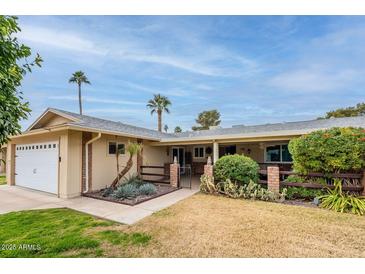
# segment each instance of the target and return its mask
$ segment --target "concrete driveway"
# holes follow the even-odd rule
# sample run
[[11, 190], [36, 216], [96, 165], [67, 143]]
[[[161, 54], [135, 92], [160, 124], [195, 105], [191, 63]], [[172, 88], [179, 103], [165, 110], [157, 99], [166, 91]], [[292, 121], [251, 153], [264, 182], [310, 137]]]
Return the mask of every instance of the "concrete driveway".
[[0, 214], [3, 214], [15, 211], [52, 208], [62, 208], [66, 207], [72, 209], [99, 217], [126, 224], [132, 224], [150, 215], [155, 212], [170, 206], [181, 200], [187, 198], [199, 191], [196, 189], [181, 189], [176, 191], [134, 206], [125, 205], [94, 199], [85, 197], [81, 197], [70, 199], [60, 199], [53, 195], [37, 191], [30, 190], [15, 186], [0, 185]]

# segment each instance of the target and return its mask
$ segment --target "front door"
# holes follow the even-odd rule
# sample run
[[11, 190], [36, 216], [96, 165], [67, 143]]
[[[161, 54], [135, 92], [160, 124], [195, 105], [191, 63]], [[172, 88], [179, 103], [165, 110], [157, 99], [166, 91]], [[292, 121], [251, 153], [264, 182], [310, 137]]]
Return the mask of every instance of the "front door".
[[172, 150], [172, 154], [173, 160], [172, 158], [173, 162], [176, 156], [178, 162], [181, 168], [182, 167], [185, 165], [185, 149], [181, 147], [173, 147]]

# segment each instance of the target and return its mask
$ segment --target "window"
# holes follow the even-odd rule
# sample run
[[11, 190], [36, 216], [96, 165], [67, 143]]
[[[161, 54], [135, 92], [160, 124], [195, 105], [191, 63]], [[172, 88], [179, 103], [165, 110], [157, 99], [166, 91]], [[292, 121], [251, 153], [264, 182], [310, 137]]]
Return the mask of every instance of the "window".
[[194, 150], [194, 158], [203, 158], [204, 156], [204, 147], [195, 147]]
[[288, 145], [286, 144], [284, 145], [278, 145], [270, 146], [266, 147], [266, 154], [265, 156], [266, 162], [292, 162], [292, 158], [288, 148]]
[[124, 143], [110, 142], [108, 144], [108, 154], [111, 155], [115, 155], [117, 151], [118, 148], [119, 154], [124, 155], [125, 153], [125, 145]]

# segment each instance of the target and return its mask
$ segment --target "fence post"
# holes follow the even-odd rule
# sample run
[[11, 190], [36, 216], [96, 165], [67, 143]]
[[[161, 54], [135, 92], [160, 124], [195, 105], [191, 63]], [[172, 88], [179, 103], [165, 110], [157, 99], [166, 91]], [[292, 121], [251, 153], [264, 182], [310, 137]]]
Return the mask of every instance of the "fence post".
[[278, 193], [279, 193], [280, 189], [280, 178], [279, 167], [277, 166], [268, 166], [267, 169], [267, 178], [268, 190]]
[[209, 155], [207, 162], [206, 166], [205, 164], [204, 167], [204, 175], [206, 176], [213, 177], [213, 167], [211, 158]]
[[365, 170], [363, 170], [361, 182], [363, 187], [362, 194], [362, 196], [365, 196]]
[[178, 164], [177, 159], [175, 156], [174, 161], [174, 163], [172, 164], [170, 164], [170, 185], [173, 187], [178, 187], [179, 185], [180, 174], [179, 169], [179, 162]]

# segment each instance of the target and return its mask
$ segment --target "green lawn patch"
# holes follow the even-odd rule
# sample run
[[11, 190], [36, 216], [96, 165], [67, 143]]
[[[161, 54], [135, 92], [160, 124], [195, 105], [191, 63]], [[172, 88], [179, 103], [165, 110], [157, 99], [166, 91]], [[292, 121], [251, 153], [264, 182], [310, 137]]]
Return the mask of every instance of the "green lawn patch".
[[113, 230], [104, 230], [106, 231], [101, 231], [97, 234], [99, 235], [101, 239], [104, 239], [115, 245], [145, 245], [151, 240], [151, 236], [148, 235], [143, 233], [132, 233], [130, 234], [117, 231]]
[[0, 176], [0, 185], [2, 185], [6, 184], [6, 176]]
[[[131, 245], [144, 244], [148, 243], [150, 236], [140, 233], [135, 233], [129, 234], [122, 232], [110, 230], [102, 231], [97, 231], [106, 227], [115, 228], [123, 225], [116, 224], [116, 223], [95, 218], [92, 216], [68, 209], [49, 209], [45, 210], [36, 210], [16, 212], [0, 215], [0, 257], [99, 257], [104, 255], [103, 242], [110, 242], [114, 244], [120, 244], [124, 246]], [[94, 230], [98, 232], [91, 232]]]

